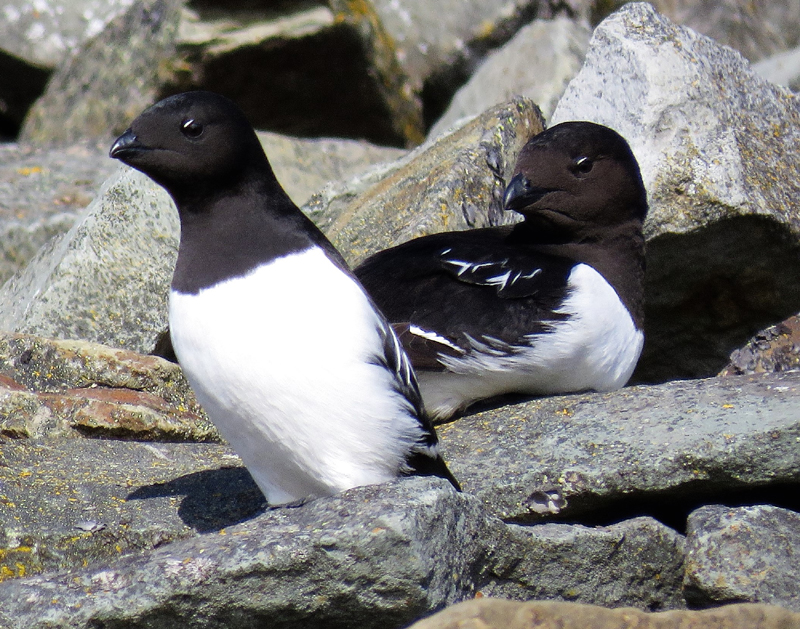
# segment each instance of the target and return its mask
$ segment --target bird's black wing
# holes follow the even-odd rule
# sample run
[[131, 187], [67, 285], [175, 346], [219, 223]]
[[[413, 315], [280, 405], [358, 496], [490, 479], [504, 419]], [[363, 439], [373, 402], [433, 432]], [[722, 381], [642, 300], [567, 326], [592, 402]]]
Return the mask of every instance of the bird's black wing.
[[509, 242], [509, 230], [500, 227], [427, 236], [375, 254], [355, 269], [355, 274], [398, 333], [416, 369], [441, 369], [440, 356], [457, 357], [471, 351], [474, 341], [511, 345], [519, 341], [520, 336], [548, 332], [553, 322], [565, 318], [558, 310], [567, 295], [567, 279], [575, 264], [572, 260], [538, 252], [533, 248]]
[[393, 374], [396, 390], [409, 402], [409, 411], [419, 422], [423, 432], [406, 458], [406, 468], [400, 472], [407, 475], [431, 475], [445, 478], [460, 492], [460, 485], [448, 468], [439, 451], [438, 440], [434, 427], [425, 412], [422, 399], [412, 365], [392, 327], [381, 317], [379, 321], [378, 330], [382, 343], [382, 354], [376, 357], [378, 363]]

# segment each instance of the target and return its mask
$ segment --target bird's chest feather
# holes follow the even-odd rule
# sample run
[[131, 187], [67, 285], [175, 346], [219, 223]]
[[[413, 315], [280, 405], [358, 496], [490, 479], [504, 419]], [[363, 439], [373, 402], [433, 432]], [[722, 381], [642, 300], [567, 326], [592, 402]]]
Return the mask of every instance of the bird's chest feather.
[[226, 280], [191, 295], [173, 291], [170, 298], [170, 327], [178, 358], [202, 404], [229, 413], [232, 409], [241, 416], [270, 415], [270, 410], [292, 418], [316, 415], [313, 409], [329, 404], [337, 404], [366, 365], [367, 358], [378, 343], [372, 309], [357, 284], [332, 264], [320, 249], [312, 249], [278, 259], [243, 276]]
[[497, 373], [500, 378], [504, 372], [520, 380], [519, 388], [533, 392], [554, 392], [585, 389], [613, 389], [627, 381], [641, 351], [643, 340], [642, 332], [636, 329], [630, 314], [624, 306], [615, 291], [597, 271], [585, 264], [578, 264], [569, 275], [567, 296], [555, 312], [566, 318], [551, 322], [544, 333], [523, 334], [515, 344], [499, 347], [489, 339], [476, 339], [472, 350], [466, 359], [442, 358], [443, 362], [453, 371], [463, 373], [477, 369]]

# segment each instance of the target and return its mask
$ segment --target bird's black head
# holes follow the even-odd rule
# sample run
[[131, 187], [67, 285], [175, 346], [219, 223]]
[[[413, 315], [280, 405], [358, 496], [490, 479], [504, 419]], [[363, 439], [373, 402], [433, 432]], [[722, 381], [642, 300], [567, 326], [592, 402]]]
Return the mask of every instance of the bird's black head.
[[254, 169], [270, 169], [258, 139], [242, 111], [230, 100], [218, 94], [196, 90], [169, 97], [148, 108], [135, 119], [128, 130], [115, 141], [110, 150], [110, 157], [115, 158], [142, 172], [167, 189], [176, 200], [186, 195], [202, 194], [204, 190], [225, 188], [235, 183]]
[[513, 176], [506, 190], [504, 200], [505, 209], [517, 211], [525, 216], [526, 221], [559, 231], [574, 233], [631, 222], [643, 223], [647, 210], [646, 194], [637, 162], [626, 140], [611, 128], [588, 122], [566, 122], [555, 126], [530, 139], [520, 153]]

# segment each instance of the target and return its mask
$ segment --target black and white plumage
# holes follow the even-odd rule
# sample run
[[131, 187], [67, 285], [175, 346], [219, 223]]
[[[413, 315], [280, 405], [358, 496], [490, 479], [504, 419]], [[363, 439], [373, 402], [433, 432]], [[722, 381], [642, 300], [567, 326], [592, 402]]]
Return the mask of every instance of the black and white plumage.
[[375, 254], [355, 269], [356, 275], [397, 330], [415, 367], [426, 408], [435, 420], [444, 420], [476, 401], [505, 393], [552, 394], [587, 390], [608, 391], [626, 384], [642, 350], [644, 253], [642, 227], [647, 211], [647, 200], [638, 165], [626, 141], [612, 129], [588, 122], [567, 122], [554, 127], [530, 139], [521, 152], [505, 194], [505, 209], [519, 212], [525, 219], [517, 225], [428, 235]]
[[240, 456], [271, 505], [286, 504], [313, 496], [328, 495], [356, 486], [382, 482], [404, 474], [438, 474], [458, 486], [438, 452], [437, 436], [425, 415], [413, 370], [393, 331], [328, 240], [297, 208], [278, 183], [254, 131], [239, 108], [226, 98], [209, 92], [189, 92], [165, 99], [143, 112], [111, 148], [110, 155], [145, 173], [169, 192], [178, 207], [181, 224], [180, 246], [169, 301], [169, 319], [173, 345], [183, 371], [207, 414]]

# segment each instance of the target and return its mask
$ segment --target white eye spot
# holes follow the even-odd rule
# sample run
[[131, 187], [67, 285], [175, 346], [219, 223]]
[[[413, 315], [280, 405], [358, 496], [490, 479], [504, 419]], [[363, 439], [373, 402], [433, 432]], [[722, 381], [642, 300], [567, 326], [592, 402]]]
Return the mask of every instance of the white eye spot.
[[593, 160], [586, 156], [582, 156], [577, 158], [573, 161], [573, 172], [580, 174], [585, 174], [589, 173], [592, 169], [594, 164]]
[[201, 123], [198, 122], [194, 119], [188, 119], [182, 122], [181, 129], [182, 133], [187, 137], [192, 138], [197, 138], [203, 133], [204, 127]]

